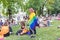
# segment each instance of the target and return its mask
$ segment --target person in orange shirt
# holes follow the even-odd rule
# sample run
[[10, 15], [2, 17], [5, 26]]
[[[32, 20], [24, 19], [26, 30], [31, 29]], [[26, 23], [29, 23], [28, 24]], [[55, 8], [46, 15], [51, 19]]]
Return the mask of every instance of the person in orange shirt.
[[16, 32], [16, 35], [22, 35], [27, 33], [28, 31], [28, 30], [25, 26], [25, 24], [23, 20], [20, 24], [21, 24], [21, 29]]
[[4, 37], [2, 32], [0, 28], [0, 40], [4, 40]]
[[0, 26], [0, 40], [4, 40], [4, 35], [8, 33], [9, 32], [9, 28], [6, 24], [5, 22], [1, 28]]

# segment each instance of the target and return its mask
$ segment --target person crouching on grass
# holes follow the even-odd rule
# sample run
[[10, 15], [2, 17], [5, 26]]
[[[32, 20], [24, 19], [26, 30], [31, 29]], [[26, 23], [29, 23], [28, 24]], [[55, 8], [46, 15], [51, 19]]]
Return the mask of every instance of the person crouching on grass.
[[39, 18], [37, 18], [33, 8], [30, 8], [29, 11], [30, 12], [29, 19], [28, 24], [29, 22], [29, 26], [31, 38], [36, 37], [31, 35], [33, 34], [36, 34], [36, 26], [39, 26], [38, 21], [37, 23], [38, 19]]
[[25, 26], [25, 23], [23, 21], [19, 24], [21, 24], [21, 29], [16, 32], [16, 35], [22, 35], [27, 34], [28, 30]]

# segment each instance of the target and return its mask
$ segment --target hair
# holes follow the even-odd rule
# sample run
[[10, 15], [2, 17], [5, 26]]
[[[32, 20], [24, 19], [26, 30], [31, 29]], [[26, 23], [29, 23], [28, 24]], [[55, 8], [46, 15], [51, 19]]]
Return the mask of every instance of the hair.
[[30, 8], [29, 11], [34, 12], [34, 9], [32, 8]]
[[21, 23], [21, 26], [25, 26], [25, 22], [23, 20]]
[[25, 22], [23, 20], [21, 23], [21, 29], [24, 29], [25, 27]]

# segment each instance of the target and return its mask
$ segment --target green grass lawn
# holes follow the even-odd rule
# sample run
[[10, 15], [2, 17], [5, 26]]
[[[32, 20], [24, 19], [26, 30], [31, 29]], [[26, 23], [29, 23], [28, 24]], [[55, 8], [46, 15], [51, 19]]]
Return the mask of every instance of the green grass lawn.
[[14, 34], [9, 36], [10, 37], [6, 37], [5, 40], [57, 40], [57, 38], [60, 38], [60, 28], [57, 28], [58, 25], [60, 25], [60, 21], [55, 20], [55, 22], [54, 20], [51, 27], [44, 27], [35, 29], [37, 30], [37, 33], [35, 38], [30, 38], [30, 36], [29, 35], [17, 36], [15, 34], [18, 29], [19, 29], [19, 26], [12, 27], [13, 29]]

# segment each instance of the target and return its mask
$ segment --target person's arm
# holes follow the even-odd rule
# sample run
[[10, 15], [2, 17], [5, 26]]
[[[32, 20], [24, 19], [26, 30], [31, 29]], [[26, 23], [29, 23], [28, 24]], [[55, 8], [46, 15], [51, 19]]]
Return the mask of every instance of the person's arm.
[[23, 34], [27, 32], [28, 31], [25, 27], [20, 34], [22, 35]]

